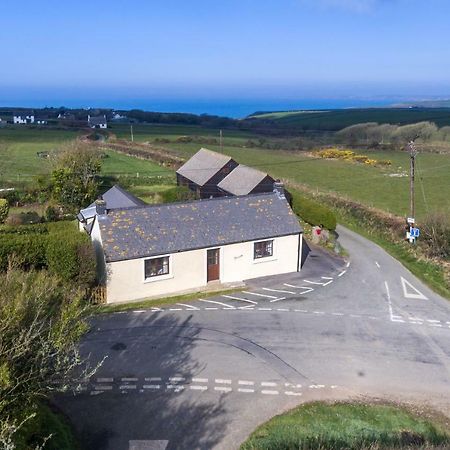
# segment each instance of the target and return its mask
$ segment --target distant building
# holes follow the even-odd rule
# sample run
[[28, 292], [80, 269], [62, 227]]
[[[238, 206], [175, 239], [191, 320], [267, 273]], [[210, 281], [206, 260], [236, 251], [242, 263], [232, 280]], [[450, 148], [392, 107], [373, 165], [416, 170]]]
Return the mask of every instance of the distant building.
[[107, 127], [107, 122], [106, 115], [96, 116], [92, 116], [88, 115], [88, 123], [89, 127], [93, 128], [97, 128], [106, 129]]
[[75, 115], [73, 113], [65, 112], [63, 113], [59, 113], [58, 115], [58, 119], [68, 121], [75, 121], [76, 119]]
[[176, 172], [178, 186], [186, 186], [197, 194], [198, 198], [206, 198], [215, 197], [220, 196], [217, 185], [239, 164], [229, 156], [214, 152], [208, 149], [202, 148], [194, 155], [182, 166]]
[[16, 124], [33, 124], [35, 121], [35, 117], [34, 112], [30, 111], [22, 111], [18, 112], [13, 113], [13, 123]]
[[36, 124], [45, 125], [48, 123], [48, 116], [43, 115], [39, 115], [41, 116], [35, 117], [35, 122]]
[[253, 194], [272, 191], [275, 180], [269, 175], [256, 169], [240, 164], [229, 173], [223, 180], [218, 183], [219, 192], [223, 195], [236, 195], [236, 196]]

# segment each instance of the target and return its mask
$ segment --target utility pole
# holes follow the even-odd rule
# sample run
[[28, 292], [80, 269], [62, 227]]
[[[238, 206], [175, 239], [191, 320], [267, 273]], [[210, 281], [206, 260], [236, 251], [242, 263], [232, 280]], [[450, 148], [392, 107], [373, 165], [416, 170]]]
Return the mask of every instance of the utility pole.
[[220, 152], [223, 153], [223, 134], [221, 129], [220, 132], [219, 138], [220, 148]]
[[414, 140], [411, 140], [408, 145], [408, 147], [410, 154], [410, 217], [415, 219], [415, 184], [414, 186], [415, 180], [415, 159], [417, 154], [417, 150], [414, 143]]
[[133, 126], [131, 123], [130, 127], [131, 141], [134, 142]]

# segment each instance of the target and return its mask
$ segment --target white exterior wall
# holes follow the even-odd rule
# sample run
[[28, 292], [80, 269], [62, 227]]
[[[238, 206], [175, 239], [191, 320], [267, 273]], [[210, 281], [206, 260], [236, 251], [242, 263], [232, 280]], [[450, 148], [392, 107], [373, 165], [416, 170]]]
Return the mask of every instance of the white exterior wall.
[[[169, 274], [145, 280], [144, 273], [144, 258], [108, 263], [106, 264], [107, 276], [107, 303], [128, 301], [157, 296], [163, 296], [207, 286], [207, 249], [195, 250], [159, 256], [169, 256]], [[302, 242], [302, 235], [291, 235], [273, 239], [273, 256], [254, 260], [254, 245], [254, 241], [227, 245], [213, 248], [220, 248], [220, 282], [225, 283], [235, 282], [253, 278], [297, 271]]]

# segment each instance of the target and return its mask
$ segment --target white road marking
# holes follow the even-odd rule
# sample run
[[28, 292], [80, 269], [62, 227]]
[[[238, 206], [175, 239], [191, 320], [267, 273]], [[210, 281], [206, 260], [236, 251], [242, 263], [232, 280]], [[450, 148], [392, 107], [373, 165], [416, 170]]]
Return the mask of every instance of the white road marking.
[[220, 387], [215, 387], [214, 389], [215, 391], [226, 392], [231, 392], [232, 390], [232, 388], [230, 387], [224, 387], [218, 386]]
[[348, 268], [350, 266], [350, 262], [351, 261], [347, 262], [346, 267]]
[[391, 321], [394, 322], [404, 323], [405, 321], [402, 319], [391, 318]]
[[313, 314], [318, 314], [322, 315], [326, 313], [325, 312], [319, 311], [313, 311]]
[[261, 390], [261, 393], [265, 395], [278, 395], [279, 393], [278, 391], [274, 390]]
[[183, 377], [169, 377], [169, 381], [172, 382], [176, 383], [178, 382], [185, 381], [185, 378]]
[[208, 389], [208, 387], [207, 386], [195, 385], [191, 385], [190, 388], [192, 390], [197, 390], [204, 391]]
[[242, 380], [238, 380], [238, 384], [241, 385], [254, 385], [254, 381]]
[[208, 378], [192, 378], [192, 382], [197, 383], [208, 383]]
[[123, 385], [119, 387], [120, 390], [137, 389], [137, 386], [135, 385]]
[[296, 292], [289, 291], [285, 290], [275, 289], [267, 288], [263, 287], [262, 289], [266, 291], [274, 292], [285, 293], [292, 294], [296, 294]]
[[146, 381], [150, 381], [148, 382], [157, 381], [162, 381], [162, 378], [160, 377], [147, 377], [143, 379]]
[[295, 309], [294, 312], [298, 312], [307, 313], [309, 312], [307, 310], [299, 309]]
[[184, 309], [180, 308], [169, 308], [170, 311], [181, 311]]
[[100, 383], [104, 383], [113, 382], [114, 379], [113, 378], [109, 378], [105, 377], [107, 378], [97, 378], [97, 382]]
[[325, 385], [321, 385], [315, 384], [317, 385], [310, 385], [309, 388], [312, 389], [320, 389], [325, 387]]
[[292, 396], [302, 396], [302, 393], [298, 392], [289, 391], [285, 391], [285, 395]]
[[113, 388], [113, 386], [107, 385], [97, 385], [96, 387], [95, 385], [95, 390], [99, 390], [103, 391], [108, 390], [112, 390]]
[[344, 270], [338, 274], [338, 278], [339, 277], [343, 276], [346, 272], [346, 270]]
[[144, 313], [148, 311], [146, 310], [134, 310], [131, 312], [136, 313]]
[[294, 388], [298, 389], [302, 388], [302, 385], [300, 384], [295, 384], [291, 383], [287, 382], [289, 383], [285, 383], [285, 387]]
[[238, 388], [238, 392], [247, 393], [253, 393], [255, 392], [254, 389], [244, 388]]
[[199, 310], [199, 308], [193, 306], [188, 304], [181, 303], [177, 303], [177, 305], [183, 306], [191, 310]]
[[[206, 307], [203, 309], [208, 310], [217, 310], [220, 308], [214, 307]], [[224, 307], [223, 309], [225, 309]], [[228, 309], [230, 309], [229, 307]], [[235, 309], [234, 307], [233, 309]]]
[[434, 323], [439, 323], [442, 321], [438, 320], [427, 319], [427, 322]]
[[379, 263], [376, 261], [375, 260], [375, 264], [379, 269], [381, 267]]
[[228, 379], [215, 379], [215, 383], [220, 384], [231, 384], [232, 380]]
[[285, 308], [278, 308], [275, 310], [282, 312], [286, 312], [290, 311], [289, 309]]
[[[404, 297], [406, 298], [417, 299], [428, 300], [428, 298], [423, 294], [408, 281], [404, 278], [400, 276], [402, 285]], [[408, 293], [408, 289], [412, 290], [412, 293], [410, 290]]]
[[331, 280], [323, 284], [323, 286], [326, 286], [332, 283], [334, 280]]
[[222, 297], [223, 297], [235, 300], [239, 300], [241, 301], [250, 303], [256, 305], [257, 303], [257, 302], [243, 298], [227, 295], [222, 295]]
[[319, 285], [323, 286], [324, 284], [325, 283], [311, 281], [309, 280], [304, 280], [304, 282], [312, 284]]
[[152, 307], [151, 311], [154, 312], [164, 311], [162, 310], [164, 309], [154, 307]]
[[269, 301], [271, 303], [281, 301], [286, 299], [286, 297], [279, 297], [281, 298], [277, 298]]
[[389, 288], [387, 281], [384, 282], [387, 295], [388, 302], [388, 306], [391, 322], [393, 319], [393, 312], [391, 300]]
[[430, 326], [438, 327], [442, 327], [442, 324], [438, 323], [440, 324], [436, 323], [431, 323]]
[[321, 276], [322, 279], [333, 280], [333, 277], [329, 277]]
[[284, 286], [291, 287], [289, 288], [303, 289], [306, 291], [302, 292], [296, 293], [301, 295], [307, 293], [308, 293], [314, 290], [314, 288], [309, 287], [305, 286], [301, 286], [284, 283]]
[[161, 385], [149, 384], [151, 385], [143, 385], [143, 389], [152, 389], [156, 390], [161, 388]]
[[334, 312], [330, 314], [333, 314], [331, 315], [338, 316], [344, 316], [344, 313], [340, 313]]
[[215, 304], [226, 307], [229, 309], [235, 309], [235, 307], [233, 306], [222, 302], [210, 300], [201, 299], [197, 299], [202, 302]]
[[263, 294], [257, 293], [256, 292], [242, 291], [243, 293], [256, 296], [275, 299], [278, 298], [275, 296]]
[[277, 383], [273, 382], [261, 382], [261, 386], [268, 387], [273, 387], [277, 386]]
[[263, 311], [272, 311], [272, 308], [257, 308], [258, 310]]
[[172, 389], [176, 392], [179, 392], [185, 389], [185, 386], [176, 384], [175, 385], [167, 384], [166, 387], [168, 389]]
[[134, 382], [138, 381], [138, 378], [136, 377], [125, 377], [121, 378], [121, 381], [124, 382]]

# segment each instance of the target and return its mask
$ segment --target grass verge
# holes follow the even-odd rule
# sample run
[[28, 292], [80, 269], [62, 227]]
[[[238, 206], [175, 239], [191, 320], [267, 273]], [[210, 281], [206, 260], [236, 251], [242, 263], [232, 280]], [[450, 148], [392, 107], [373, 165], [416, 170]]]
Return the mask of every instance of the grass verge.
[[230, 288], [230, 289], [206, 292], [202, 291], [181, 295], [162, 298], [160, 299], [147, 299], [140, 301], [116, 304], [98, 305], [93, 306], [91, 310], [93, 314], [98, 314], [119, 312], [140, 309], [148, 309], [154, 307], [161, 307], [176, 304], [181, 302], [184, 303], [194, 301], [200, 298], [206, 299], [214, 296], [236, 292], [243, 288]]
[[284, 414], [275, 417], [256, 429], [240, 449], [245, 450], [346, 450], [416, 449], [447, 448], [450, 443], [450, 436], [445, 418], [436, 415], [431, 418], [422, 416], [405, 408], [388, 404], [332, 403], [315, 402], [300, 406]]

